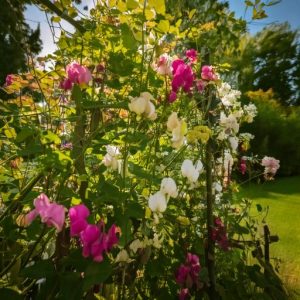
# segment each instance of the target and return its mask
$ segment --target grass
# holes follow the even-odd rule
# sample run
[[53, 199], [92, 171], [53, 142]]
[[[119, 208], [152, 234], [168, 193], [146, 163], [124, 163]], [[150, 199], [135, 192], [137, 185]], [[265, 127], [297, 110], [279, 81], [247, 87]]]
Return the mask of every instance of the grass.
[[271, 234], [277, 234], [279, 237], [279, 242], [270, 245], [270, 253], [271, 257], [275, 257], [281, 259], [280, 269], [280, 273], [283, 280], [287, 287], [297, 292], [296, 299], [300, 299], [300, 177], [281, 178], [258, 185], [256, 184], [250, 184], [243, 187], [242, 194], [254, 200], [255, 204], [260, 204], [264, 207], [269, 207], [269, 211], [266, 220], [270, 228]]

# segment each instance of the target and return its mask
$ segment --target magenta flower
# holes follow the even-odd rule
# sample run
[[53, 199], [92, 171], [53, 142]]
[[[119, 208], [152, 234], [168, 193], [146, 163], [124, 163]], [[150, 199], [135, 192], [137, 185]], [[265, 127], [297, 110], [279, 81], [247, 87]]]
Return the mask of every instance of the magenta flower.
[[213, 81], [217, 80], [218, 78], [214, 71], [213, 67], [211, 66], [206, 65], [202, 66], [201, 78], [204, 80]]
[[58, 232], [61, 231], [64, 225], [65, 217], [65, 207], [61, 205], [54, 203], [50, 203], [49, 199], [48, 198], [45, 194], [42, 194], [34, 200], [34, 204], [35, 208], [25, 216], [25, 223], [26, 225], [30, 225], [33, 220], [34, 220], [39, 214], [42, 222], [47, 224], [48, 227], [53, 226], [57, 229]]
[[66, 69], [68, 76], [68, 78], [72, 83], [82, 85], [87, 85], [92, 78], [91, 71], [90, 73], [89, 69], [83, 66], [82, 66], [76, 62], [73, 62], [68, 65], [67, 65]]
[[13, 76], [14, 75], [10, 74], [6, 76], [6, 81], [5, 85], [8, 86], [12, 84], [13, 82]]
[[190, 271], [190, 267], [183, 264], [181, 264], [177, 271], [175, 276], [177, 284], [182, 285], [184, 285], [186, 281]]
[[119, 236], [118, 238], [117, 233], [120, 234], [121, 232], [120, 228], [119, 229], [114, 223], [108, 231], [106, 241], [107, 245], [107, 250], [110, 251], [113, 247], [114, 245], [118, 243], [119, 239]]
[[188, 288], [183, 288], [185, 289], [181, 289], [179, 295], [179, 300], [184, 300], [188, 299], [189, 295], [189, 291]]
[[229, 241], [228, 241], [226, 229], [224, 225], [219, 217], [215, 217], [214, 222], [214, 227], [212, 230], [212, 234], [211, 238], [219, 245], [219, 247], [225, 251], [228, 251], [229, 249]]
[[172, 66], [173, 70], [172, 89], [176, 94], [181, 87], [186, 93], [189, 93], [193, 84], [194, 79], [194, 75], [192, 70], [190, 66], [185, 64], [183, 60], [178, 59], [178, 60], [173, 61]]
[[168, 99], [169, 103], [173, 103], [176, 99], [177, 98], [177, 94], [173, 91], [171, 91], [171, 93], [169, 95]]
[[70, 208], [69, 212], [70, 222], [70, 235], [73, 236], [79, 236], [80, 233], [86, 228], [88, 224], [86, 219], [90, 214], [90, 212], [87, 207], [83, 204], [79, 204]]
[[191, 253], [187, 253], [185, 264], [181, 264], [177, 271], [175, 275], [176, 282], [182, 287], [179, 294], [179, 299], [187, 299], [189, 296], [189, 289], [193, 287], [194, 285], [198, 290], [201, 286], [201, 285], [199, 277], [199, 273], [201, 269], [199, 258], [197, 255]]
[[191, 49], [187, 50], [185, 54], [186, 54], [186, 56], [192, 63], [196, 62], [197, 58], [197, 51], [194, 49]]
[[71, 90], [72, 88], [72, 82], [71, 80], [67, 78], [60, 82], [60, 88], [66, 90]]
[[241, 157], [239, 168], [240, 172], [244, 175], [245, 174], [247, 169], [246, 160], [242, 158]]

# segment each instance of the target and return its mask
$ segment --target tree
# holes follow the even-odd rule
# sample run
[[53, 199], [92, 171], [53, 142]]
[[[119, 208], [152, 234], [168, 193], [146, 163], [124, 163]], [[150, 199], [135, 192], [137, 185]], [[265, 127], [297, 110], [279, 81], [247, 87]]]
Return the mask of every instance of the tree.
[[25, 5], [25, 1], [19, 0], [1, 0], [0, 21], [0, 63], [1, 67], [0, 72], [0, 85], [4, 82], [7, 74], [25, 71], [27, 67], [27, 61], [26, 56], [29, 52], [34, 55], [39, 53], [41, 49], [40, 30], [39, 25], [35, 31], [31, 29], [25, 21], [24, 15]]
[[265, 91], [271, 88], [274, 92], [276, 97], [283, 105], [296, 104], [300, 103], [297, 94], [297, 82], [299, 85], [299, 71], [297, 73], [297, 68], [299, 69], [299, 54], [297, 50], [297, 30], [292, 30], [287, 22], [281, 24], [268, 26], [252, 37], [248, 35], [244, 36], [240, 43], [241, 56], [233, 59], [233, 65], [239, 69], [239, 84], [242, 91], [256, 90], [261, 89]]

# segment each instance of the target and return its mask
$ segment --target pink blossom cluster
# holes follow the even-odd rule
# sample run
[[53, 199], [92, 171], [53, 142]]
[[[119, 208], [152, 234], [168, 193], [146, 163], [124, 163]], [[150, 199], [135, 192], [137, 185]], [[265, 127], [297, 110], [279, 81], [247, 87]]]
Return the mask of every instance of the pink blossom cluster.
[[201, 78], [204, 80], [210, 81], [214, 81], [218, 79], [218, 78], [215, 72], [213, 67], [208, 65], [203, 65], [205, 66], [202, 66], [201, 74]]
[[25, 224], [27, 225], [31, 224], [34, 219], [39, 215], [41, 219], [42, 222], [47, 224], [48, 227], [53, 226], [57, 229], [58, 232], [61, 231], [64, 225], [65, 219], [65, 207], [56, 203], [51, 203], [46, 195], [42, 193], [42, 194], [37, 197], [34, 201], [34, 206], [36, 207], [32, 211], [25, 215]]
[[175, 275], [176, 281], [182, 288], [179, 295], [179, 299], [182, 300], [186, 300], [189, 295], [189, 289], [193, 287], [195, 285], [198, 289], [200, 286], [199, 273], [201, 269], [199, 258], [197, 255], [191, 253], [187, 253], [185, 264], [181, 264], [177, 271]]
[[277, 171], [280, 167], [280, 161], [275, 159], [276, 158], [265, 156], [262, 160], [261, 165], [265, 167], [264, 172], [266, 178], [269, 179], [270, 176], [271, 178], [275, 175]]
[[109, 251], [118, 243], [119, 239], [118, 234], [120, 234], [120, 228], [113, 224], [110, 228], [107, 233], [104, 230], [105, 223], [101, 221], [98, 225], [88, 223], [87, 219], [90, 214], [89, 210], [84, 204], [80, 204], [70, 208], [69, 212], [70, 222], [70, 235], [79, 237], [83, 247], [82, 254], [85, 258], [91, 256], [95, 262], [102, 262], [104, 253]]
[[190, 94], [194, 85], [197, 91], [201, 93], [203, 92], [209, 81], [214, 81], [218, 79], [217, 75], [214, 70], [213, 66], [203, 65], [201, 71], [201, 78], [199, 79], [196, 78], [196, 74], [193, 71], [192, 67], [195, 62], [197, 62], [197, 51], [194, 49], [190, 49], [185, 52], [186, 59], [177, 59], [172, 62], [172, 74], [173, 76], [171, 86], [172, 84], [172, 89], [169, 95], [169, 102], [174, 102], [177, 98], [177, 93], [181, 88], [185, 93]]
[[226, 230], [224, 225], [219, 217], [215, 217], [214, 222], [214, 227], [212, 230], [212, 237], [211, 235], [212, 240], [216, 242], [219, 246], [219, 247], [225, 251], [228, 251], [229, 249], [229, 242], [227, 236]]
[[92, 77], [91, 73], [87, 67], [81, 65], [76, 62], [73, 62], [68, 65], [67, 64], [66, 70], [68, 77], [65, 79], [60, 83], [60, 87], [65, 90], [69, 90], [72, 89], [73, 84], [77, 84], [81, 86], [87, 85], [92, 78]]

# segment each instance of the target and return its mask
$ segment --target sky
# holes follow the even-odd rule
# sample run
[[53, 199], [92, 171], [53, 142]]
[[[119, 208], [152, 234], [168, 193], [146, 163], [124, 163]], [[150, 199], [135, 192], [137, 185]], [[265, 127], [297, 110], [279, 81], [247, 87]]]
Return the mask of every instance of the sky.
[[[245, 17], [248, 22], [249, 20], [248, 27], [249, 31], [253, 34], [261, 30], [265, 26], [272, 23], [279, 23], [287, 21], [290, 23], [293, 29], [300, 28], [300, 0], [282, 0], [279, 4], [266, 8], [267, 18], [261, 20], [251, 21], [251, 12], [252, 11], [248, 10], [245, 15], [245, 7], [244, 0], [229, 0], [230, 10], [234, 11], [237, 17]], [[41, 37], [43, 44], [43, 49], [40, 55], [43, 56], [55, 51], [56, 47], [53, 41], [52, 34], [49, 27], [45, 14], [39, 10], [36, 6], [29, 6], [25, 13], [25, 18], [27, 22], [32, 28], [36, 28], [38, 24], [40, 24], [41, 32]], [[73, 30], [72, 26], [66, 23], [67, 22], [62, 22], [63, 28], [69, 31]], [[93, 0], [82, 0], [83, 5], [90, 5]]]

